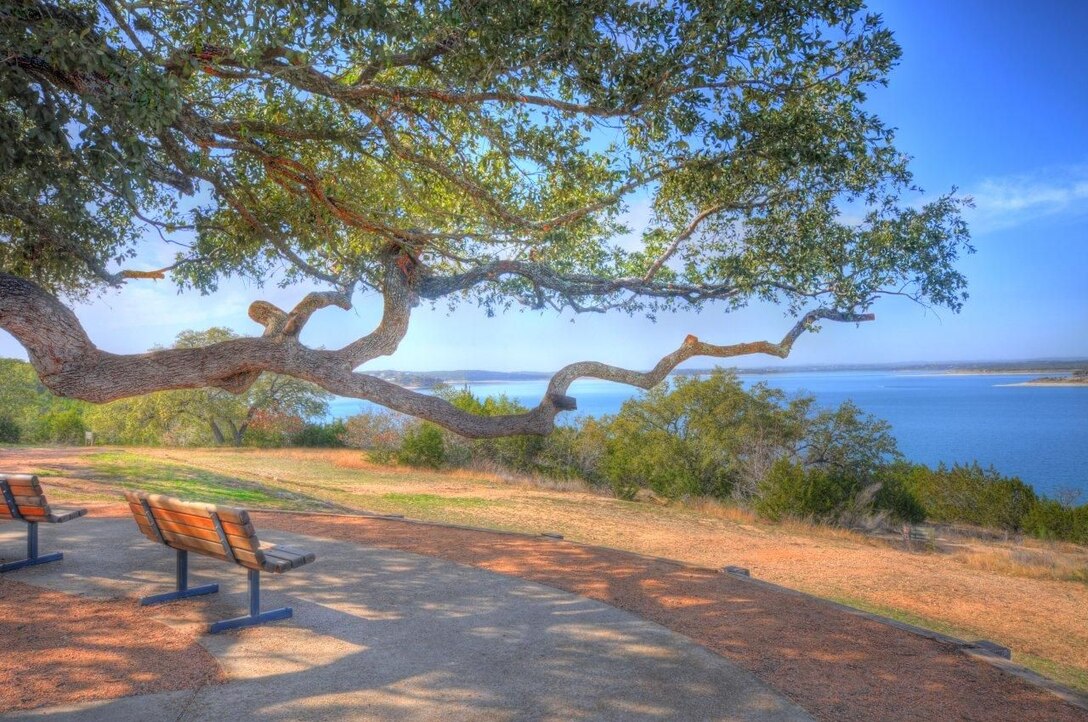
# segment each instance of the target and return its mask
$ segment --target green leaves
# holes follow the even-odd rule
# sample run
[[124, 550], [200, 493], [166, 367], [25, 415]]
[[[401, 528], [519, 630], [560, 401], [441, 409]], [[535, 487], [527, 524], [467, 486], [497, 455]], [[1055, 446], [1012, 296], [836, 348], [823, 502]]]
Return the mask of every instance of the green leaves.
[[[494, 310], [514, 305], [648, 313], [717, 300], [732, 309], [755, 297], [785, 302], [796, 313], [817, 304], [847, 311], [865, 309], [886, 292], [956, 309], [966, 295], [955, 261], [970, 248], [957, 197], [947, 195], [922, 205], [889, 127], [862, 107], [868, 87], [884, 82], [901, 51], [879, 19], [851, 0], [637, 3], [615, 0], [591, 2], [340, 2], [212, 0], [199, 3], [26, 3], [0, 15], [5, 57], [0, 74], [0, 267], [71, 295], [116, 282], [115, 263], [148, 243], [148, 226], [196, 228], [174, 278], [183, 285], [209, 291], [225, 275], [292, 283], [303, 278], [382, 289], [384, 268], [377, 258], [391, 246], [409, 251], [429, 278], [455, 276], [498, 260], [532, 261], [515, 274], [480, 274], [470, 287], [449, 286], [451, 304], [467, 298]], [[642, 240], [625, 238], [624, 210], [636, 204], [651, 211], [633, 230]]]

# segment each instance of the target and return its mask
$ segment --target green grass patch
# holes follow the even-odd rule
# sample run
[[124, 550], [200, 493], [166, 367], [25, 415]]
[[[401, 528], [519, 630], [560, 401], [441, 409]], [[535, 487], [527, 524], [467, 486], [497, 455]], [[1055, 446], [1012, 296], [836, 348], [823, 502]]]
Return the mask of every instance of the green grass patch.
[[94, 473], [95, 481], [106, 482], [124, 489], [135, 489], [211, 503], [225, 503], [258, 506], [286, 507], [285, 496], [255, 483], [247, 482], [198, 469], [156, 461], [125, 452], [104, 452], [88, 456], [88, 463]]
[[432, 494], [418, 493], [387, 493], [378, 497], [383, 501], [395, 505], [400, 509], [417, 512], [431, 512], [449, 509], [456, 509], [479, 508], [496, 505], [495, 501], [477, 497], [446, 497]]
[[1068, 687], [1075, 689], [1083, 693], [1088, 693], [1088, 672], [1081, 668], [1028, 654], [1017, 654], [1014, 649], [1013, 661]]

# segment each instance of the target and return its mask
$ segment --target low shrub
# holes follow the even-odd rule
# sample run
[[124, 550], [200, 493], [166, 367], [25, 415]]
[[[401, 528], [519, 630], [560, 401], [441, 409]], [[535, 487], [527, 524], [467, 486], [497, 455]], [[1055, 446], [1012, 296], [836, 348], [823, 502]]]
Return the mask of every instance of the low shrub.
[[0, 443], [19, 443], [21, 436], [21, 430], [17, 423], [7, 416], [0, 416]]
[[776, 521], [786, 517], [801, 518], [833, 523], [839, 522], [845, 514], [854, 510], [865, 487], [857, 478], [832, 469], [813, 467], [808, 468], [787, 459], [781, 459], [774, 463], [759, 487], [754, 503], [755, 510], [763, 517]]
[[1007, 533], [1020, 531], [1025, 517], [1036, 503], [1036, 496], [1032, 488], [1016, 477], [1005, 477], [992, 467], [984, 468], [976, 462], [969, 465], [938, 466], [936, 470], [920, 465], [903, 465], [900, 469], [902, 483], [923, 507], [927, 518], [938, 522], [953, 523], [958, 522], [999, 529]]
[[335, 448], [345, 446], [344, 437], [346, 433], [345, 424], [338, 420], [330, 423], [307, 423], [296, 433], [291, 438], [292, 446], [306, 447]]
[[375, 411], [373, 412], [363, 412], [350, 417], [344, 421], [344, 443], [349, 447], [367, 450], [389, 450], [398, 447], [402, 440], [405, 428], [405, 417], [389, 412]]
[[65, 444], [80, 444], [84, 442], [85, 427], [81, 410], [77, 408], [70, 408], [61, 410], [51, 411], [37, 418], [33, 426], [31, 435], [34, 441]]
[[1088, 504], [1076, 507], [1051, 499], [1044, 498], [1038, 500], [1022, 519], [1023, 532], [1043, 539], [1072, 542], [1079, 544], [1088, 544]]
[[[544, 437], [524, 435], [489, 439], [467, 439], [446, 431], [445, 446], [446, 462], [459, 466], [467, 466], [473, 464], [493, 464], [522, 473], [537, 470], [537, 459], [545, 445]], [[503, 394], [481, 398], [474, 395], [468, 387], [458, 388], [444, 386], [435, 388], [435, 394], [448, 401], [458, 409], [480, 416], [498, 416], [522, 413], [528, 410], [525, 406]]]
[[891, 520], [909, 524], [920, 524], [926, 520], [926, 510], [914, 494], [908, 488], [902, 477], [895, 474], [894, 469], [900, 465], [896, 464], [879, 470], [876, 475], [879, 485], [873, 500], [874, 509], [886, 513]]
[[445, 442], [442, 430], [434, 424], [424, 421], [406, 432], [396, 456], [398, 462], [406, 465], [418, 467], [440, 468], [444, 464], [446, 455]]

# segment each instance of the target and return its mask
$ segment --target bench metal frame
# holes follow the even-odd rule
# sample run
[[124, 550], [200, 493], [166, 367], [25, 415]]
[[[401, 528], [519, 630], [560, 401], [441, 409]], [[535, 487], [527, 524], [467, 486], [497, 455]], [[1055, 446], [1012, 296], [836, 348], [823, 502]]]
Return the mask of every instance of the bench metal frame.
[[211, 623], [208, 629], [209, 633], [217, 633], [232, 629], [253, 626], [269, 622], [290, 618], [293, 614], [292, 608], [284, 607], [262, 612], [260, 610], [260, 570], [248, 569], [248, 577], [249, 615], [247, 615]]
[[[269, 622], [290, 618], [294, 612], [291, 607], [278, 608], [264, 612], [260, 612], [260, 570], [248, 569], [249, 615], [218, 621], [209, 625], [208, 631], [213, 634], [232, 629], [253, 626]], [[140, 604], [145, 606], [215, 593], [219, 592], [219, 585], [215, 583], [194, 587], [188, 587], [188, 550], [176, 549], [176, 591], [147, 596], [140, 599]], [[236, 564], [236, 559], [217, 513], [213, 512], [210, 515], [227, 558]], [[164, 545], [170, 546], [165, 540], [146, 499], [141, 500], [145, 517], [158, 538]]]
[[218, 592], [218, 584], [214, 583], [195, 587], [188, 587], [188, 554], [186, 550], [175, 549], [176, 553], [176, 591], [147, 596], [140, 599], [140, 605], [144, 606], [161, 603], [197, 596], [210, 594]]
[[13, 520], [22, 521], [27, 524], [27, 558], [0, 564], [0, 573], [17, 570], [23, 568], [59, 561], [64, 557], [60, 551], [39, 556], [38, 533], [38, 521], [28, 521], [19, 511], [10, 488], [6, 481], [0, 481], [0, 490]]

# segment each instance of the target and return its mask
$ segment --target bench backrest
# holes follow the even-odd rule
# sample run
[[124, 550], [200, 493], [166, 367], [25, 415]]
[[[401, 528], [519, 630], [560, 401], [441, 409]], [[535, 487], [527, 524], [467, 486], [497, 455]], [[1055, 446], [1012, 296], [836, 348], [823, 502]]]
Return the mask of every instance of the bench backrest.
[[0, 519], [21, 519], [28, 522], [46, 521], [50, 515], [50, 509], [37, 477], [29, 474], [0, 474]]
[[264, 559], [259, 548], [260, 544], [246, 511], [238, 508], [186, 501], [162, 495], [126, 490], [125, 495], [136, 522], [142, 533], [150, 539], [176, 549], [198, 553], [253, 569], [261, 569]]

